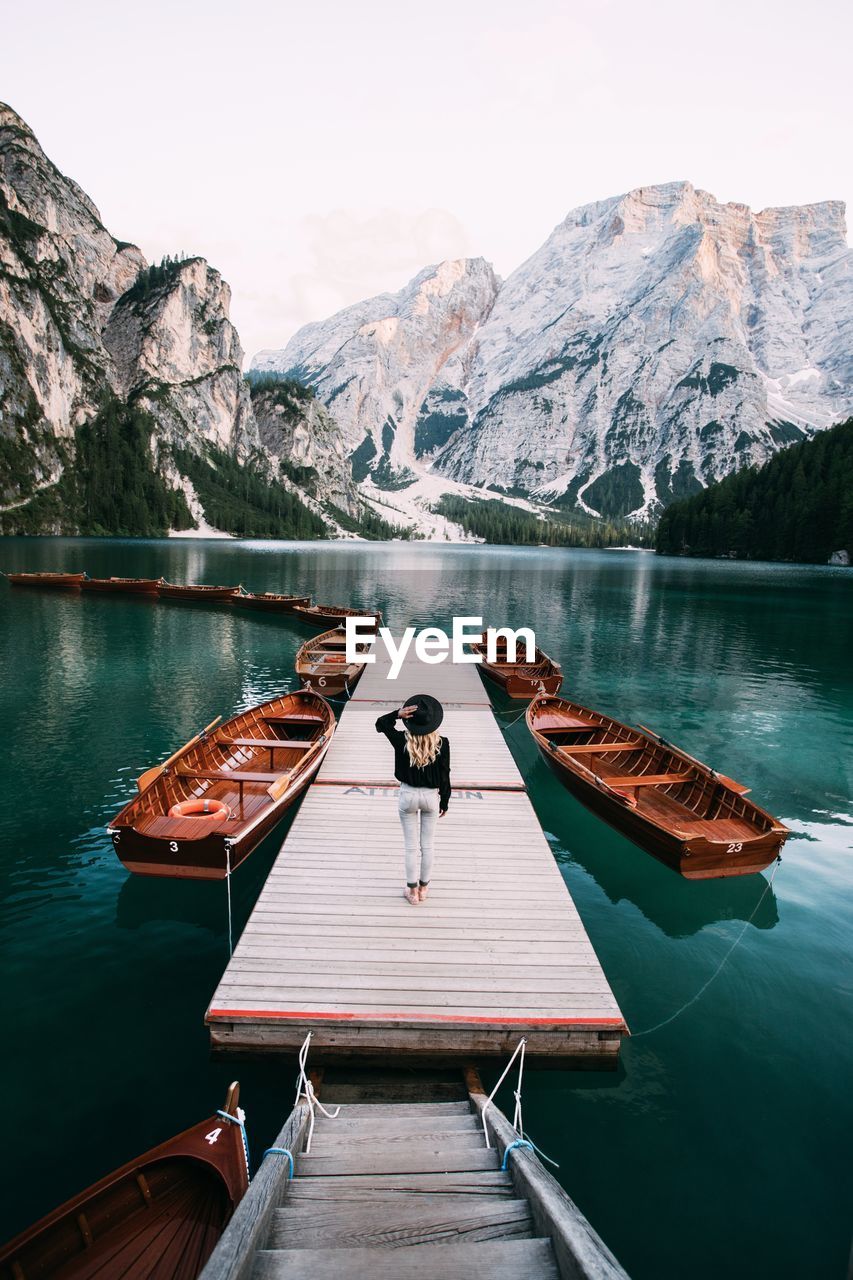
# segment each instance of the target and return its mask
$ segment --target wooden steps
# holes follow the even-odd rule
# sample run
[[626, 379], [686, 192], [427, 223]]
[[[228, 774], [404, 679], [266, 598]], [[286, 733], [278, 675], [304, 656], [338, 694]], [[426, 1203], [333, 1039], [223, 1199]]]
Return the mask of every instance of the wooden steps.
[[[433, 1098], [464, 1087], [438, 1076], [421, 1079], [385, 1073], [335, 1082], [322, 1092], [326, 1107], [342, 1096], [363, 1096], [381, 1088], [397, 1097], [396, 1103], [343, 1103], [335, 1120], [318, 1115], [310, 1153], [297, 1156], [295, 1178], [280, 1206], [272, 1213], [263, 1248], [258, 1251], [250, 1277], [360, 1278], [418, 1276], [420, 1280], [472, 1276], [557, 1276], [550, 1241], [536, 1240], [529, 1203], [514, 1193], [509, 1175], [501, 1172], [497, 1150], [486, 1148], [483, 1129], [467, 1103], [411, 1101], [407, 1094]], [[520, 1243], [531, 1246], [520, 1250], [504, 1247]]]
[[385, 1250], [373, 1248], [259, 1251], [252, 1275], [253, 1280], [418, 1280], [541, 1280], [560, 1280], [550, 1243], [546, 1240], [508, 1240], [499, 1242], [420, 1246], [407, 1250]]
[[[491, 1145], [486, 1145], [482, 1113], [485, 1097], [476, 1069], [465, 1071], [327, 1070], [319, 1093], [324, 1107], [340, 1106], [335, 1118], [316, 1113], [310, 1152], [305, 1152], [309, 1111], [303, 1101], [292, 1114], [275, 1144], [295, 1152], [295, 1178], [289, 1179], [286, 1157], [267, 1155], [200, 1280], [628, 1280], [581, 1214], [529, 1150], [516, 1152], [507, 1171], [501, 1168], [505, 1148], [518, 1137], [493, 1105], [487, 1117]], [[451, 1089], [463, 1093], [465, 1100], [446, 1100]], [[371, 1102], [380, 1090], [385, 1099]]]

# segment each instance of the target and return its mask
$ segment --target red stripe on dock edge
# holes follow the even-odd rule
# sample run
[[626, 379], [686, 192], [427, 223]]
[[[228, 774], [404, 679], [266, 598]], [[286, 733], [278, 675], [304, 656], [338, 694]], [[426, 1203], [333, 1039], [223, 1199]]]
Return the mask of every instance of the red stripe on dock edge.
[[243, 1010], [237, 1011], [210, 1008], [207, 1013], [208, 1018], [220, 1018], [232, 1021], [251, 1019], [290, 1019], [295, 1020], [322, 1019], [330, 1022], [368, 1020], [395, 1021], [422, 1021], [464, 1024], [473, 1023], [485, 1023], [498, 1025], [547, 1026], [571, 1025], [605, 1027], [628, 1030], [623, 1018], [552, 1017], [546, 1018], [500, 1017], [476, 1015], [464, 1016], [437, 1014], [390, 1012], [354, 1012], [342, 1011], [331, 1014], [319, 1011], [300, 1012], [271, 1010]]

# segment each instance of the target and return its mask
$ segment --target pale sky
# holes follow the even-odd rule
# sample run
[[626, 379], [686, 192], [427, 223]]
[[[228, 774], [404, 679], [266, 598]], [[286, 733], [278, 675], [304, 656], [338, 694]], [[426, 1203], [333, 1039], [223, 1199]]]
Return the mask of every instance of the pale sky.
[[643, 185], [681, 179], [754, 208], [851, 198], [849, 70], [852, 6], [833, 0], [711, 0], [704, 5], [684, 0], [426, 0], [333, 0], [313, 5], [285, 0], [154, 0], [132, 5], [120, 0], [0, 0], [0, 95], [26, 119], [55, 163], [85, 188], [115, 236], [136, 242], [150, 260], [181, 250], [206, 256], [233, 287], [232, 315], [248, 357], [263, 347], [281, 347], [298, 327], [370, 294], [399, 288], [424, 265], [449, 257], [484, 255], [504, 276], [530, 255], [572, 207]]

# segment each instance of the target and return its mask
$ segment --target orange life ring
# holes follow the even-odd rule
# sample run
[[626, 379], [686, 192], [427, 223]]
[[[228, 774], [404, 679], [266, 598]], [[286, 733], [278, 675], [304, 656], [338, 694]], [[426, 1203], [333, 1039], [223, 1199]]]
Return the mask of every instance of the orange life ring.
[[231, 816], [231, 811], [225, 803], [219, 800], [199, 798], [177, 803], [170, 808], [168, 816], [175, 818], [183, 818], [187, 817], [213, 821]]

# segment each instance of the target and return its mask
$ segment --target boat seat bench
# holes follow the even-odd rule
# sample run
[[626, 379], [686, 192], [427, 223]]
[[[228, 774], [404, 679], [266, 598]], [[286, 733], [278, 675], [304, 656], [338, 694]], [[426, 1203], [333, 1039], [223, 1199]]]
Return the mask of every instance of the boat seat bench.
[[609, 787], [623, 789], [632, 789], [645, 786], [660, 786], [688, 782], [694, 779], [693, 773], [672, 773], [640, 775], [635, 777], [629, 776], [619, 776], [607, 777], [603, 779]]
[[593, 730], [601, 730], [604, 726], [593, 721], [584, 720], [578, 716], [564, 719], [560, 724], [537, 729], [537, 733], [546, 738], [551, 735], [570, 731]]
[[747, 821], [735, 818], [710, 818], [687, 821], [677, 821], [678, 834], [686, 837], [705, 836], [709, 839], [725, 842], [750, 840], [765, 834]]
[[314, 741], [295, 739], [278, 739], [239, 737], [241, 738], [225, 738], [217, 739], [218, 743], [223, 746], [252, 747], [259, 746], [273, 750], [277, 749], [292, 748], [302, 750], [306, 750], [315, 745]]
[[265, 724], [272, 725], [307, 724], [314, 724], [321, 725], [325, 722], [322, 717], [304, 714], [294, 714], [286, 717], [274, 716], [268, 716], [262, 718]]
[[201, 770], [179, 769], [175, 772], [179, 776], [192, 779], [220, 781], [232, 781], [238, 783], [270, 783], [278, 781], [286, 771], [280, 770], [276, 772], [253, 772], [238, 770]]
[[571, 755], [631, 751], [631, 752], [644, 750], [647, 744], [637, 741], [629, 743], [619, 741], [608, 743], [591, 743], [575, 745], [566, 745], [558, 747], [558, 751]]

